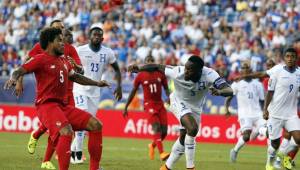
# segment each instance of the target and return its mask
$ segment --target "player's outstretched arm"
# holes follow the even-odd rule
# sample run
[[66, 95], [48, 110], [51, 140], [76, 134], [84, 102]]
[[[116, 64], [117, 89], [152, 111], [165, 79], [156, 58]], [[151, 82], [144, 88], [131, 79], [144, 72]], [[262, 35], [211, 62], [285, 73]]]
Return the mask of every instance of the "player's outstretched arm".
[[229, 107], [231, 102], [233, 98], [233, 96], [228, 96], [227, 98], [226, 96], [225, 102], [225, 106], [226, 116], [230, 116], [231, 114], [229, 110]]
[[130, 93], [124, 109], [123, 116], [124, 118], [128, 117], [128, 107], [132, 101], [138, 89], [139, 88], [134, 86], [131, 92]]
[[267, 109], [273, 97], [274, 93], [274, 91], [268, 91], [266, 95], [264, 104], [263, 113], [263, 117], [266, 121], [267, 119], [268, 121], [269, 115], [268, 109]]
[[[23, 94], [24, 90], [23, 85], [23, 75], [19, 77], [16, 83], [15, 88], [15, 94], [18, 98], [19, 97]], [[26, 56], [25, 59], [25, 63], [31, 58], [30, 56]]]
[[266, 71], [261, 71], [263, 72], [256, 72], [241, 76], [239, 76], [235, 79], [238, 80], [250, 78], [254, 79], [257, 78], [261, 78], [268, 77], [268, 75]]
[[15, 70], [9, 80], [7, 80], [4, 86], [4, 89], [7, 90], [14, 86], [16, 86], [16, 84], [19, 78], [27, 73], [27, 71], [22, 67], [20, 67], [16, 70]]
[[229, 96], [233, 96], [233, 91], [231, 87], [226, 83], [224, 83], [219, 86], [221, 87], [218, 87], [218, 89], [214, 87], [211, 87], [210, 90], [212, 95], [219, 96], [227, 97]]
[[105, 80], [95, 81], [84, 76], [73, 71], [69, 76], [69, 79], [72, 81], [82, 85], [88, 85], [93, 86], [104, 87], [108, 86], [109, 87], [110, 85]]
[[117, 82], [117, 87], [115, 91], [114, 92], [115, 97], [118, 101], [122, 99], [122, 84], [121, 86], [122, 81], [121, 76], [121, 72], [120, 70], [117, 62], [115, 62], [112, 64], [111, 65], [113, 68], [114, 69]]
[[134, 64], [129, 66], [128, 67], [128, 72], [135, 73], [137, 73], [143, 71], [160, 71], [164, 73], [165, 71], [166, 65], [156, 64], [147, 64], [140, 66], [136, 65], [138, 64]]

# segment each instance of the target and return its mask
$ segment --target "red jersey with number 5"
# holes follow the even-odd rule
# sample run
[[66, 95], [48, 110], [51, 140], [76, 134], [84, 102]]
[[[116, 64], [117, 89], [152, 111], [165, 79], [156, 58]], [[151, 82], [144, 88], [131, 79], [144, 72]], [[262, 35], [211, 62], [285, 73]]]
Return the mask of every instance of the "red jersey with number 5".
[[148, 72], [144, 71], [138, 73], [137, 76], [134, 81], [134, 86], [137, 87], [141, 84], [143, 88], [144, 98], [144, 105], [147, 103], [163, 103], [162, 98], [162, 87], [168, 88], [167, 80], [166, 76], [162, 73], [160, 71]]
[[48, 101], [53, 101], [65, 104], [67, 104], [67, 96], [68, 82], [69, 82], [68, 78], [69, 72], [73, 69], [67, 59], [61, 56], [59, 57], [55, 56], [51, 56], [45, 53], [42, 53], [31, 58], [24, 64], [21, 66], [28, 72], [33, 72], [35, 75], [37, 86], [36, 93], [36, 99], [35, 103], [38, 105], [44, 103]]

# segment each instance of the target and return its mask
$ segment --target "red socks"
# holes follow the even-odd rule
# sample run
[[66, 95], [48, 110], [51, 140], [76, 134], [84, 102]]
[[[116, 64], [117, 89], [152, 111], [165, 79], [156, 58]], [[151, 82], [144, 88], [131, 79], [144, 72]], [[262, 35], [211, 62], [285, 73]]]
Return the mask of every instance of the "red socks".
[[40, 125], [38, 129], [35, 131], [34, 130], [33, 136], [35, 139], [39, 139], [41, 135], [43, 135], [47, 130], [47, 128], [42, 125]]
[[99, 168], [102, 152], [102, 131], [94, 131], [89, 133], [88, 149], [90, 156], [90, 170], [98, 170]]
[[53, 154], [55, 150], [54, 144], [53, 143], [50, 137], [48, 137], [48, 142], [44, 158], [43, 162], [50, 161]]
[[299, 149], [295, 150], [294, 150], [288, 153], [288, 155], [293, 161]]
[[56, 147], [56, 152], [58, 156], [59, 170], [68, 170], [70, 162], [71, 151], [70, 150], [72, 140], [72, 136], [70, 135], [61, 135], [63, 136], [59, 136], [58, 141]]
[[153, 135], [153, 143], [155, 143], [160, 154], [161, 153], [163, 152], [163, 146], [161, 138], [161, 134], [159, 133], [157, 133]]

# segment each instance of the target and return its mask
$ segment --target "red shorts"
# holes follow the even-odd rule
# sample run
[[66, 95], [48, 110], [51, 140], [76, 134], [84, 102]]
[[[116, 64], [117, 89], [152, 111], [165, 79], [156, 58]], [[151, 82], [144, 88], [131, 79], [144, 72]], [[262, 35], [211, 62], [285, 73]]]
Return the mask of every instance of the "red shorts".
[[148, 121], [151, 124], [155, 123], [159, 123], [161, 125], [165, 125], [166, 127], [168, 123], [167, 118], [167, 112], [163, 104], [159, 104], [155, 103], [152, 104], [148, 103], [150, 104], [145, 104], [144, 107], [145, 112], [149, 114]]
[[49, 135], [52, 141], [55, 141], [59, 134], [60, 129], [69, 124], [71, 125], [74, 131], [78, 131], [85, 130], [88, 122], [92, 115], [82, 110], [81, 110], [69, 105], [65, 106], [59, 103], [53, 102], [48, 102], [39, 105], [35, 108], [37, 108], [37, 113], [38, 117], [43, 125], [49, 130]]
[[75, 103], [73, 93], [72, 92], [68, 92], [68, 100], [67, 98], [68, 102], [68, 105], [74, 106], [75, 108]]

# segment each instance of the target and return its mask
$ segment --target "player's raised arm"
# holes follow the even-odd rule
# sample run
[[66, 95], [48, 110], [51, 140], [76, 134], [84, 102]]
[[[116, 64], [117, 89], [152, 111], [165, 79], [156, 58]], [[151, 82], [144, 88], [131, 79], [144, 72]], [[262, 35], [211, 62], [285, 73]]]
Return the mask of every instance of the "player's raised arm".
[[115, 60], [115, 62], [110, 65], [114, 68], [112, 69], [114, 69], [117, 82], [117, 87], [115, 91], [114, 92], [115, 97], [118, 101], [122, 99], [122, 86], [121, 84], [122, 82], [120, 69], [117, 62]]
[[88, 85], [93, 86], [104, 87], [109, 86], [107, 87], [111, 86], [104, 80], [101, 80], [98, 82], [88, 78], [80, 74], [75, 72], [74, 73], [73, 69], [69, 75], [69, 79], [72, 81], [82, 85]]
[[4, 89], [7, 90], [16, 85], [17, 81], [18, 81], [19, 77], [25, 75], [27, 72], [24, 68], [20, 67], [16, 70], [15, 70], [9, 80], [7, 80], [4, 86]]
[[216, 79], [213, 84], [213, 87], [210, 88], [211, 94], [217, 96], [225, 96], [223, 97], [233, 96], [233, 90], [230, 86], [223, 78], [220, 77]]

